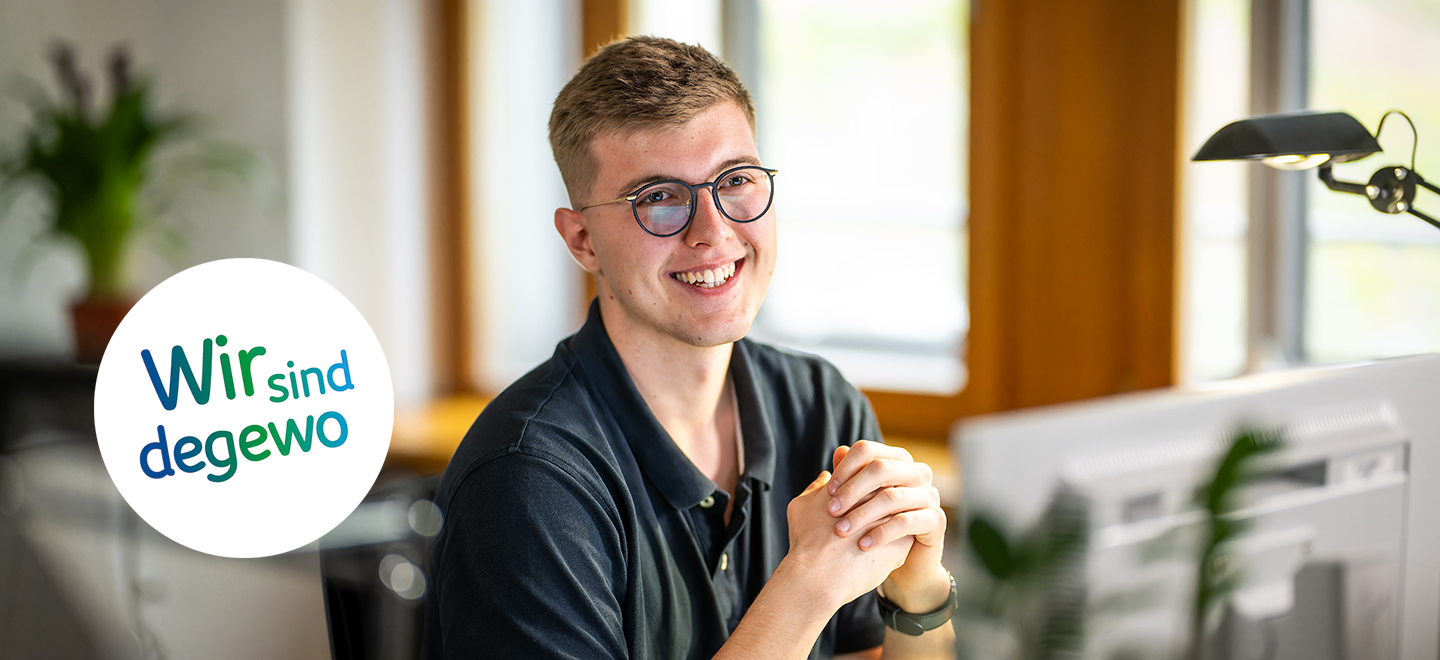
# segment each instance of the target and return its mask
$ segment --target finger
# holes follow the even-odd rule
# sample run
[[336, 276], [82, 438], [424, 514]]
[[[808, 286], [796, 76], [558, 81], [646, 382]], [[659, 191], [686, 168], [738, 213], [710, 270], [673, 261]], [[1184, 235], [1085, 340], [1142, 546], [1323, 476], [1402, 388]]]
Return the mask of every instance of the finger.
[[900, 512], [872, 528], [859, 540], [859, 547], [863, 550], [877, 548], [906, 536], [914, 536], [919, 543], [924, 538], [933, 540], [936, 533], [943, 533], [944, 525], [943, 512], [937, 508]]
[[851, 447], [845, 445], [841, 445], [835, 449], [832, 458], [832, 468], [840, 464], [848, 453]]
[[831, 514], [834, 516], [841, 516], [848, 515], [856, 508], [865, 504], [875, 497], [878, 493], [883, 491], [883, 489], [875, 490], [865, 494], [853, 505], [849, 509]]
[[828, 471], [823, 471], [802, 491], [801, 496], [807, 495], [818, 490], [826, 485], [832, 479], [832, 474]]
[[894, 487], [879, 490], [869, 501], [861, 504], [845, 515], [835, 526], [837, 533], [842, 537], [850, 535], [880, 520], [901, 512], [939, 507], [938, 491], [932, 487]]
[[[867, 464], [849, 480], [842, 483], [831, 491], [832, 499], [828, 507], [832, 515], [840, 515], [852, 508], [866, 494], [878, 489], [897, 486], [914, 487], [930, 487], [934, 475], [927, 464], [888, 458], [876, 458]], [[831, 486], [837, 481], [832, 479]]]
[[[867, 440], [860, 440], [851, 447], [841, 461], [836, 462], [834, 472], [834, 482], [837, 488], [852, 478], [864, 468], [870, 462], [881, 459], [888, 459], [906, 462], [913, 462], [913, 457], [905, 449]], [[830, 494], [835, 494], [833, 489]]]
[[[843, 462], [845, 457], [849, 454], [851, 447], [847, 445], [841, 445], [835, 449], [832, 458], [832, 468], [838, 466]], [[840, 484], [832, 479], [828, 492], [833, 495], [835, 489]]]

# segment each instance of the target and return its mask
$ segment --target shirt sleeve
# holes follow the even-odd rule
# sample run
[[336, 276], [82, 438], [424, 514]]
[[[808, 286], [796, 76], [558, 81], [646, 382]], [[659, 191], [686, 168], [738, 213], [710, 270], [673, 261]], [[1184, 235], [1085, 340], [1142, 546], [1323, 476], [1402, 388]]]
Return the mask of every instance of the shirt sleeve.
[[872, 590], [841, 607], [833, 618], [831, 623], [835, 628], [834, 654], [852, 653], [870, 649], [883, 645], [885, 633], [884, 623], [879, 614], [876, 591]]
[[445, 528], [433, 551], [440, 649], [429, 648], [433, 658], [622, 658], [627, 656], [621, 605], [625, 582], [623, 543], [617, 520], [595, 493], [600, 491], [545, 456], [520, 452], [497, 457], [475, 469], [458, 486], [446, 512]]
[[855, 391], [858, 401], [857, 405], [859, 410], [860, 418], [859, 426], [861, 439], [884, 443], [884, 438], [872, 406], [867, 397], [862, 393]]

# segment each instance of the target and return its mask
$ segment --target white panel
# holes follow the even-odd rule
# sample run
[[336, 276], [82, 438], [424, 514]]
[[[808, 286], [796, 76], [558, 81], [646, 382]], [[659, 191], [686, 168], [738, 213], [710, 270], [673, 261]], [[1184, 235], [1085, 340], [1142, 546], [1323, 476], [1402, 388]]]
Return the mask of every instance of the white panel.
[[383, 0], [382, 13], [386, 47], [382, 75], [386, 91], [383, 104], [386, 116], [383, 136], [385, 156], [381, 162], [388, 185], [384, 209], [386, 217], [384, 236], [385, 261], [391, 265], [384, 286], [392, 343], [386, 347], [399, 403], [422, 401], [432, 394], [433, 373], [430, 342], [432, 317], [427, 254], [429, 217], [426, 118], [424, 15], [422, 0]]
[[428, 199], [426, 194], [424, 33], [420, 0], [296, 0], [291, 3], [289, 27], [292, 154], [292, 235], [295, 264], [325, 279], [355, 304], [375, 331], [388, 357], [399, 406], [420, 403], [431, 395], [430, 298], [426, 260]]
[[553, 227], [553, 210], [568, 205], [564, 186], [549, 150], [547, 125], [554, 98], [579, 65], [578, 6], [574, 0], [548, 0], [522, 3], [474, 0], [471, 13], [472, 137], [473, 258], [471, 268], [478, 332], [475, 370], [483, 390], [498, 391], [551, 355], [557, 342], [578, 328], [580, 274]]
[[1248, 162], [1189, 162], [1190, 157], [1219, 127], [1249, 114], [1249, 2], [1245, 0], [1192, 0], [1187, 3], [1183, 121], [1180, 170], [1182, 190], [1181, 284], [1178, 291], [1179, 379], [1192, 384], [1232, 376], [1244, 370], [1246, 354], [1247, 294], [1246, 234], [1249, 217], [1246, 186]]
[[671, 0], [631, 0], [631, 33], [668, 37], [684, 43], [700, 45], [712, 53], [721, 54], [723, 50], [721, 0], [689, 0], [681, 3]]

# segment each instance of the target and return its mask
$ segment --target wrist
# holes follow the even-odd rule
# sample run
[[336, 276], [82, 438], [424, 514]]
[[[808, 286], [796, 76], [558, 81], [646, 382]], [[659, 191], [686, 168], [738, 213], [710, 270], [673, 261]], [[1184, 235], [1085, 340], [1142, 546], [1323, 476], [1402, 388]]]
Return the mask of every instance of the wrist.
[[824, 614], [823, 619], [827, 621], [847, 601], [839, 590], [840, 581], [823, 571], [800, 562], [788, 555], [783, 558], [767, 583], [767, 588], [773, 584], [781, 587], [808, 610]]
[[805, 658], [840, 604], [830, 606], [833, 596], [812, 570], [800, 563], [783, 559], [715, 658]]
[[881, 593], [885, 598], [905, 612], [918, 613], [931, 612], [945, 605], [950, 596], [950, 578], [948, 573], [938, 564], [922, 578], [918, 580], [908, 580], [902, 583], [889, 576], [880, 586]]

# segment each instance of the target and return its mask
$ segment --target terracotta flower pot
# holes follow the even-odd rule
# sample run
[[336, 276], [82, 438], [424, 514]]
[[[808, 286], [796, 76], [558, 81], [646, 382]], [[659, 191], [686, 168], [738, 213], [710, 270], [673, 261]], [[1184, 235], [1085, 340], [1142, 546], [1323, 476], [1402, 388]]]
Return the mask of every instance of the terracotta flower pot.
[[71, 310], [76, 346], [76, 362], [88, 364], [99, 364], [110, 339], [120, 323], [134, 304], [133, 300], [87, 299], [72, 305]]

